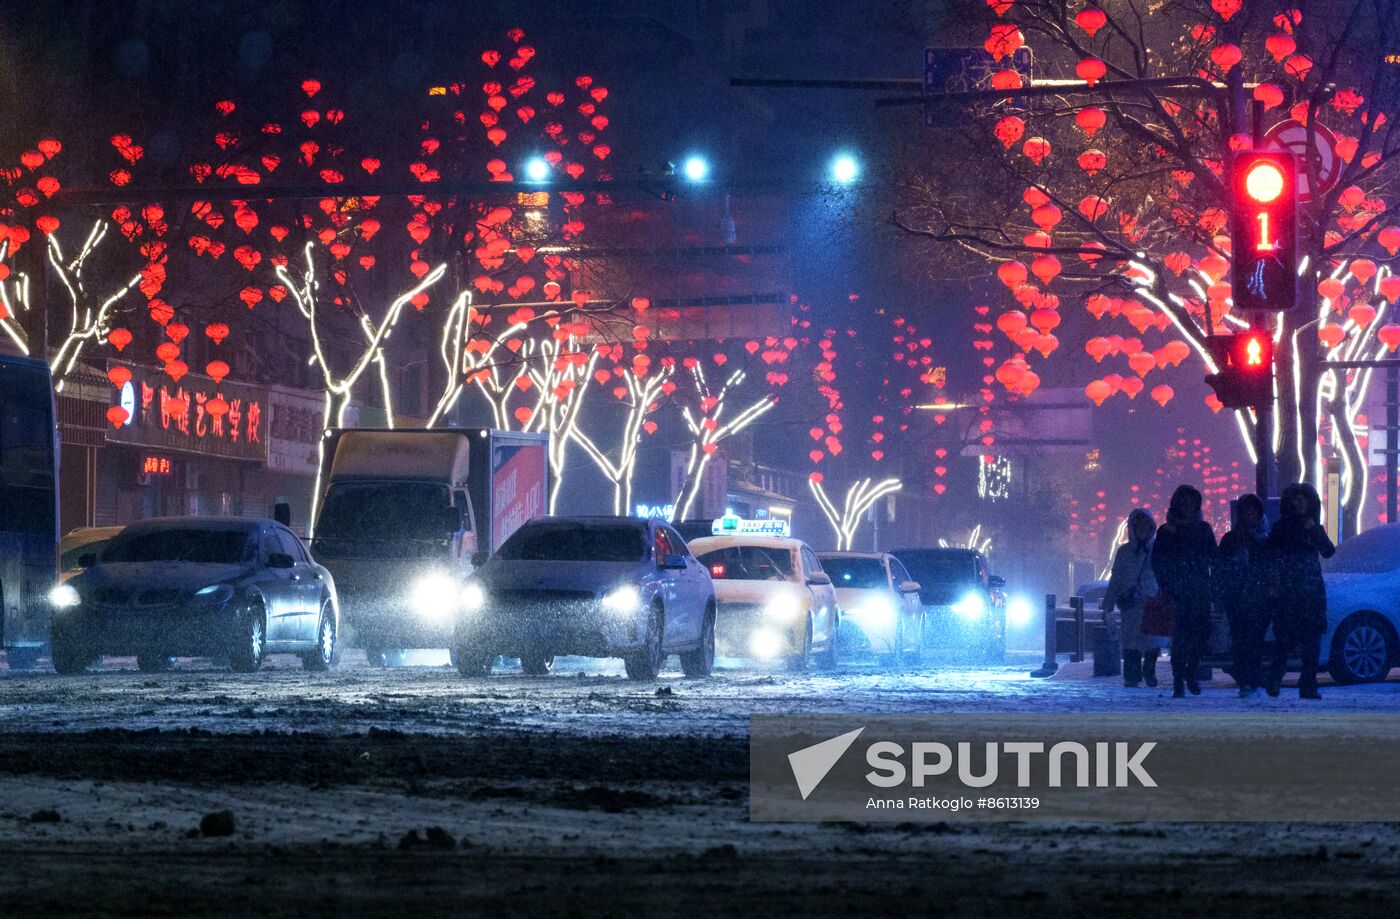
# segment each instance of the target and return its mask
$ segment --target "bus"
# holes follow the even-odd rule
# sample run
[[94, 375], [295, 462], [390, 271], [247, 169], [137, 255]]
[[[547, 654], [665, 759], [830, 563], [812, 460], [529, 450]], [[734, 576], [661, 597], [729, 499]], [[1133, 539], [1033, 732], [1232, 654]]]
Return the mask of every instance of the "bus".
[[28, 358], [0, 355], [0, 647], [4, 648], [10, 669], [26, 669], [45, 653], [49, 635], [49, 610], [48, 593], [57, 581], [59, 446], [51, 372], [46, 363]]

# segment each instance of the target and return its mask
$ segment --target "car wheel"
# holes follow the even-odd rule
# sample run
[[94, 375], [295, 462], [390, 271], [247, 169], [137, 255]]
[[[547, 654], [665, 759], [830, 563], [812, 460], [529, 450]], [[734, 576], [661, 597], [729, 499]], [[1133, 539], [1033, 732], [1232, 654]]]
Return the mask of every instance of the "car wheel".
[[653, 609], [652, 614], [648, 620], [646, 636], [642, 647], [624, 658], [624, 665], [628, 678], [637, 681], [651, 681], [657, 678], [665, 659], [663, 651], [664, 619], [662, 609]]
[[253, 602], [238, 616], [235, 626], [230, 655], [230, 664], [233, 671], [247, 673], [256, 672], [262, 665], [265, 653], [266, 635], [266, 620], [261, 603]]
[[325, 672], [338, 662], [338, 652], [335, 620], [330, 602], [325, 599], [322, 604], [316, 637], [316, 648], [303, 654], [302, 659], [304, 667], [307, 671]]
[[463, 645], [458, 645], [448, 650], [452, 665], [462, 677], [482, 677], [489, 676], [497, 656], [489, 652]]
[[521, 670], [527, 675], [536, 676], [545, 676], [551, 672], [554, 664], [554, 655], [540, 652], [532, 652], [521, 655]]
[[84, 672], [94, 658], [79, 640], [55, 632], [51, 641], [51, 660], [56, 672], [62, 675], [74, 675]]
[[839, 609], [832, 614], [832, 622], [827, 645], [821, 654], [816, 657], [817, 668], [824, 670], [830, 670], [835, 668], [837, 664], [838, 640], [840, 619], [839, 618]]
[[786, 660], [787, 671], [798, 673], [807, 671], [811, 654], [812, 636], [812, 625], [810, 613], [806, 617], [799, 652]]
[[710, 676], [713, 670], [716, 643], [715, 634], [715, 607], [712, 601], [706, 609], [700, 647], [694, 651], [681, 654], [680, 658], [683, 674], [689, 678], [701, 678]]
[[1397, 652], [1395, 636], [1381, 619], [1372, 615], [1353, 616], [1343, 623], [1334, 634], [1327, 670], [1338, 684], [1350, 684], [1382, 681], [1388, 674]]
[[156, 673], [167, 672], [173, 668], [173, 658], [169, 655], [154, 653], [138, 653], [137, 658], [138, 670], [143, 673]]

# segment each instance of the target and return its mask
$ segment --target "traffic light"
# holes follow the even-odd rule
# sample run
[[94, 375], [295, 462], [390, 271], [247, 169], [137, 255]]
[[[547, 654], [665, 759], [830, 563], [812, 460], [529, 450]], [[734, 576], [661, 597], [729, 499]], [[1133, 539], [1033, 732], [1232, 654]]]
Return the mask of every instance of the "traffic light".
[[1206, 381], [1213, 389], [1223, 405], [1228, 408], [1263, 408], [1273, 401], [1273, 341], [1269, 333], [1263, 330], [1250, 330], [1230, 335], [1210, 336], [1206, 344], [1214, 357], [1220, 372], [1206, 376]]
[[1233, 267], [1232, 284], [1233, 307], [1236, 311], [1293, 309], [1297, 299], [1296, 208], [1296, 167], [1293, 155], [1287, 152], [1252, 150], [1236, 153], [1232, 166], [1233, 205], [1231, 218]]

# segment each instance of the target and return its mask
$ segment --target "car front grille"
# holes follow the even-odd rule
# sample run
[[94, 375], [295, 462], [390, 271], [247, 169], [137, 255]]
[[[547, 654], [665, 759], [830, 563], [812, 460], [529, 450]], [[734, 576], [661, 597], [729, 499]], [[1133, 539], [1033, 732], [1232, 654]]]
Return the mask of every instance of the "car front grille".
[[185, 599], [185, 592], [177, 589], [168, 588], [146, 590], [139, 596], [138, 605], [145, 606], [158, 606], [179, 603]]
[[593, 592], [540, 589], [509, 589], [490, 592], [490, 604], [493, 609], [507, 615], [549, 618], [562, 618], [581, 607], [590, 606], [597, 601]]

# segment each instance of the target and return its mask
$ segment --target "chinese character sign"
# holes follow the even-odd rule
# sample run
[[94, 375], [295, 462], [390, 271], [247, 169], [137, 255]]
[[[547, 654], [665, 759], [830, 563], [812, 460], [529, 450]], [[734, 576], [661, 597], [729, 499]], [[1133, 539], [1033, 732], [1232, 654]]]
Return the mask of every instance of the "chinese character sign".
[[[263, 388], [226, 381], [216, 383], [212, 378], [187, 373], [177, 382], [158, 369], [123, 363], [131, 372], [136, 401], [132, 423], [107, 432], [107, 441], [164, 450], [188, 452], [235, 459], [265, 462], [267, 454], [264, 412], [267, 396]], [[168, 457], [166, 470], [143, 468], [147, 473], [168, 474]], [[148, 456], [147, 461], [161, 458]]]

